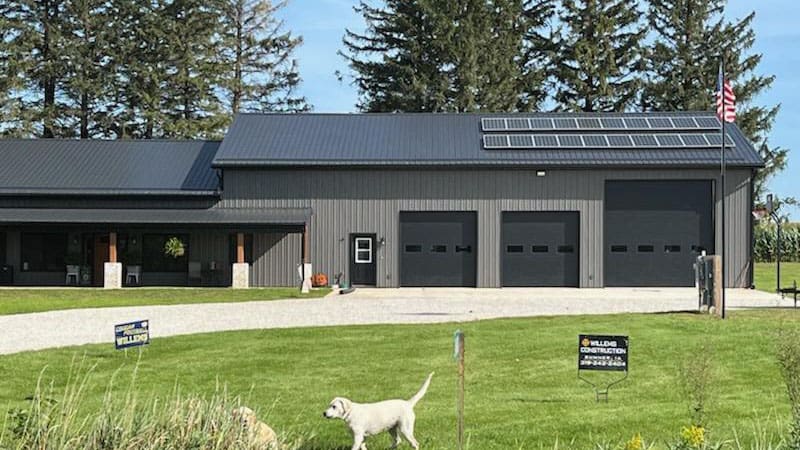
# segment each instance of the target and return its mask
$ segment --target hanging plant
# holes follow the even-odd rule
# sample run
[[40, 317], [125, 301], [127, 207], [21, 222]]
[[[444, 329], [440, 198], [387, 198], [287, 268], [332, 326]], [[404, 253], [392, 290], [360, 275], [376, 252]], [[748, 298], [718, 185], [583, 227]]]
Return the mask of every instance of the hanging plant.
[[185, 255], [185, 244], [180, 238], [176, 237], [170, 237], [166, 242], [164, 248], [165, 255], [170, 256], [176, 259]]

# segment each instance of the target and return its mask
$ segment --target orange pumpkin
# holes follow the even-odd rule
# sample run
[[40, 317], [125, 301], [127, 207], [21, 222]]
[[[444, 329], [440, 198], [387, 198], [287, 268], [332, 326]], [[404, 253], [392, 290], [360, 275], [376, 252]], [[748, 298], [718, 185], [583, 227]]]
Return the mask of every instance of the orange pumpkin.
[[312, 282], [312, 286], [317, 287], [324, 287], [328, 285], [328, 278], [326, 274], [322, 273], [317, 273], [312, 276], [311, 280]]

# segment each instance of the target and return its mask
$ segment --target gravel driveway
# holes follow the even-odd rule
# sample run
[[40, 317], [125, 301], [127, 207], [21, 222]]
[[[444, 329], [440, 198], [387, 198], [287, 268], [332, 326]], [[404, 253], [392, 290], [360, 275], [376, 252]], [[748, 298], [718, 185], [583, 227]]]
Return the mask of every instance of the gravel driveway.
[[[257, 302], [84, 309], [0, 316], [1, 341], [0, 354], [92, 343], [113, 343], [113, 325], [134, 320], [149, 319], [152, 337], [232, 330], [368, 324], [460, 322], [491, 318], [554, 315], [681, 311], [697, 309], [696, 290], [689, 288], [615, 288], [593, 289], [536, 288], [474, 289], [446, 288], [435, 289], [404, 288], [400, 289], [361, 289], [349, 295], [330, 295], [324, 298]], [[753, 290], [731, 289], [728, 293], [728, 303], [731, 308], [791, 306], [790, 300], [779, 300], [778, 296]]]

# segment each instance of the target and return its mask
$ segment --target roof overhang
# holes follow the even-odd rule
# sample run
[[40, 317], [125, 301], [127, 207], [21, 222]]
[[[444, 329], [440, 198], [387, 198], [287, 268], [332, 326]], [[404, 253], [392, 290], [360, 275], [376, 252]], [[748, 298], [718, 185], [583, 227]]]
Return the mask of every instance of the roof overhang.
[[312, 213], [310, 208], [235, 209], [231, 208], [189, 209], [84, 209], [42, 208], [0, 208], [0, 224], [83, 224], [106, 225], [206, 225], [223, 226], [302, 225], [308, 222]]
[[23, 196], [27, 197], [74, 196], [123, 197], [121, 196], [133, 197], [220, 197], [220, 191], [216, 190], [194, 190], [160, 189], [147, 190], [139, 189], [126, 190], [116, 189], [57, 189], [35, 188], [0, 188], [0, 196]]

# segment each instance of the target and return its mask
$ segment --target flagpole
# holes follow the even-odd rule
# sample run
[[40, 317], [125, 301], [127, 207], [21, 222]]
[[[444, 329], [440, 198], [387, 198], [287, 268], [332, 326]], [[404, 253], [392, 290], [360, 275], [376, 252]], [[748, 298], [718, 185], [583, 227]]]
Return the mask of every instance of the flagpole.
[[720, 70], [722, 74], [722, 78], [720, 88], [720, 95], [722, 99], [721, 135], [720, 160], [721, 161], [720, 174], [721, 204], [721, 215], [720, 219], [721, 229], [721, 247], [719, 251], [722, 276], [721, 297], [721, 315], [722, 319], [726, 319], [726, 293], [725, 286], [726, 282], [725, 261], [726, 235], [725, 229], [726, 225], [725, 219], [726, 187], [725, 183], [726, 167], [725, 142], [725, 116], [724, 75], [724, 57], [721, 62]]

